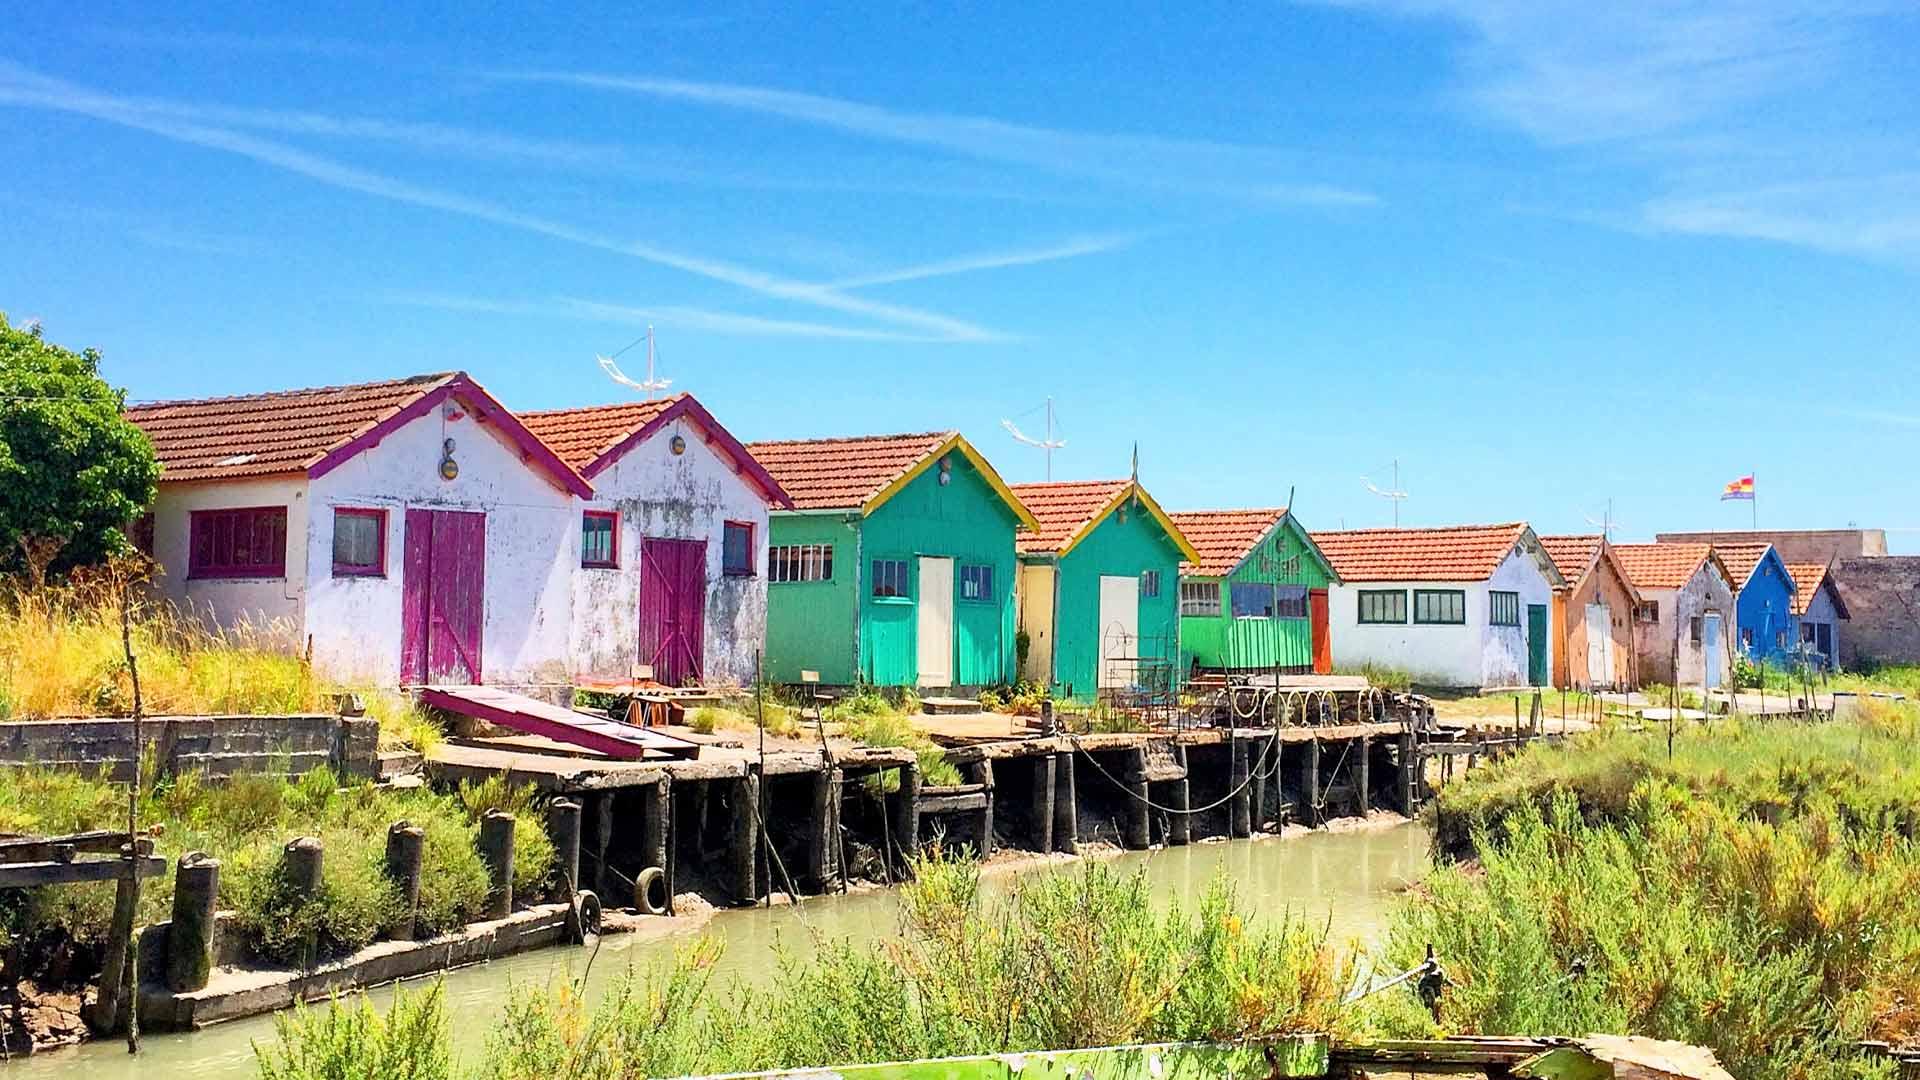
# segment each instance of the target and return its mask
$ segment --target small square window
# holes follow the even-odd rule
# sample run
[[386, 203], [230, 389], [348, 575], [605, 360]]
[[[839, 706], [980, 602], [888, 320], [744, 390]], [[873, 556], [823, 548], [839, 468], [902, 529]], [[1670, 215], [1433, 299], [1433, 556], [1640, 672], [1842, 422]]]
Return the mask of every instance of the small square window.
[[1417, 624], [1440, 625], [1459, 625], [1465, 623], [1465, 593], [1458, 590], [1413, 590], [1413, 622]]
[[894, 598], [905, 599], [910, 597], [908, 573], [908, 565], [905, 560], [885, 559], [875, 559], [872, 564], [873, 571], [872, 596], [879, 599]]
[[1276, 604], [1275, 588], [1271, 583], [1233, 583], [1229, 590], [1232, 613], [1235, 618], [1248, 619], [1266, 619], [1274, 617]]
[[1489, 624], [1493, 626], [1508, 627], [1517, 627], [1521, 625], [1520, 616], [1521, 606], [1518, 592], [1494, 590], [1489, 592]]
[[582, 529], [581, 566], [587, 568], [616, 568], [618, 564], [618, 516], [615, 512], [587, 510], [583, 512]]
[[1634, 604], [1634, 616], [1636, 621], [1645, 624], [1653, 624], [1659, 622], [1659, 606], [1657, 601], [1647, 601]]
[[1403, 590], [1370, 590], [1358, 592], [1358, 621], [1363, 624], [1403, 624], [1407, 622], [1407, 593]]
[[334, 512], [334, 526], [332, 546], [333, 576], [383, 576], [385, 572], [385, 511], [380, 509], [336, 508]]
[[734, 577], [754, 576], [755, 571], [754, 546], [754, 527], [752, 523], [729, 521], [723, 525], [723, 575]]
[[960, 599], [969, 601], [988, 602], [993, 600], [993, 568], [989, 565], [961, 565], [959, 576]]
[[1160, 570], [1145, 570], [1140, 577], [1140, 596], [1144, 599], [1154, 599], [1159, 597], [1161, 589], [1161, 583]]
[[1179, 583], [1179, 603], [1181, 616], [1206, 617], [1218, 617], [1222, 613], [1220, 583], [1212, 581], [1187, 581]]
[[1281, 585], [1276, 587], [1275, 611], [1277, 617], [1283, 619], [1305, 619], [1308, 615], [1308, 589], [1302, 585]]

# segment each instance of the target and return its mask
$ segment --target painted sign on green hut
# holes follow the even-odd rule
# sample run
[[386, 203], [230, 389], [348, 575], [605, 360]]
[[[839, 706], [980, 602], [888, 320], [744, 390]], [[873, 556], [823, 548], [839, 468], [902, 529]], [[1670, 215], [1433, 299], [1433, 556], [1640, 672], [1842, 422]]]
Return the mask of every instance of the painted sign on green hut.
[[1152, 681], [1166, 673], [1170, 685], [1178, 680], [1179, 638], [1176, 591], [1180, 561], [1199, 557], [1173, 522], [1135, 480], [1040, 482], [1013, 486], [1014, 493], [1039, 521], [1039, 529], [1020, 535], [1020, 627], [1029, 642], [1022, 677], [1047, 686], [1059, 697], [1092, 700], [1099, 692]]
[[1179, 604], [1183, 666], [1211, 671], [1273, 671], [1328, 673], [1332, 671], [1327, 588], [1338, 579], [1311, 537], [1286, 508], [1180, 511], [1170, 516], [1199, 554], [1180, 569]]
[[987, 687], [1011, 682], [1015, 672], [1015, 530], [1038, 525], [989, 463], [957, 432], [752, 443], [747, 449], [791, 495], [795, 510], [774, 512], [770, 520], [768, 623], [765, 672], [773, 682], [800, 682], [804, 671], [817, 671], [823, 684], [909, 686], [932, 690]]

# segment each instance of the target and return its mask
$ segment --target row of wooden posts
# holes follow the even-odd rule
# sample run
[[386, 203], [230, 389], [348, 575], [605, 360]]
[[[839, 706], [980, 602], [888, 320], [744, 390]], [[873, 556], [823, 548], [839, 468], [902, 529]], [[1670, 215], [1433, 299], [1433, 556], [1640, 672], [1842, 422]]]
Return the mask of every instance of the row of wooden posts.
[[[219, 892], [220, 862], [202, 852], [183, 853], [176, 865], [171, 921], [165, 937], [163, 980], [169, 992], [184, 993], [205, 989], [212, 973]], [[419, 935], [418, 913], [426, 834], [421, 827], [402, 820], [389, 827], [385, 851], [384, 870], [400, 894], [401, 903], [394, 921], [382, 931], [389, 940], [411, 941]], [[515, 815], [495, 810], [481, 816], [476, 846], [489, 878], [482, 920], [506, 919], [514, 909]], [[547, 806], [547, 828], [556, 850], [558, 885], [570, 900], [578, 887], [582, 807], [574, 800], [556, 800]], [[282, 850], [279, 870], [286, 888], [298, 895], [315, 896], [322, 890], [325, 873], [325, 847], [319, 838], [301, 837], [288, 842]]]

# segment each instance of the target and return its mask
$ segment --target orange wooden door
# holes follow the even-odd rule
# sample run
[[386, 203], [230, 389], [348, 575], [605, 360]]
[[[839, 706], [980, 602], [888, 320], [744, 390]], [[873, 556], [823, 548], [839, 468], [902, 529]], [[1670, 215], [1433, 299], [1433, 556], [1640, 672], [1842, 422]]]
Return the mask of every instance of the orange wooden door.
[[1309, 593], [1309, 606], [1312, 659], [1312, 669], [1315, 674], [1332, 674], [1329, 617], [1329, 597], [1327, 589], [1311, 589]]

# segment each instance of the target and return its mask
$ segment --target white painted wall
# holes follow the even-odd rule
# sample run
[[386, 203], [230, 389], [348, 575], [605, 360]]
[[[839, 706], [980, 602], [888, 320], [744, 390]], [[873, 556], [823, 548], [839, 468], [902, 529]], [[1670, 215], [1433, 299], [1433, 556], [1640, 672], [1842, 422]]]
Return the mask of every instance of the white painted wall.
[[[304, 597], [307, 581], [306, 564], [302, 557], [303, 539], [308, 526], [306, 481], [304, 475], [237, 481], [161, 484], [154, 506], [153, 555], [160, 569], [156, 584], [161, 594], [176, 607], [214, 628], [244, 635], [255, 635], [261, 646], [294, 650], [304, 646]], [[189, 579], [190, 514], [195, 510], [280, 506], [287, 507], [288, 553], [285, 578]]]
[[[1411, 672], [1418, 682], [1465, 687], [1524, 685], [1527, 679], [1526, 606], [1551, 604], [1551, 584], [1535, 557], [1517, 548], [1498, 566], [1490, 579], [1476, 582], [1361, 582], [1333, 585], [1329, 591], [1329, 618], [1334, 664], [1350, 668], [1369, 662]], [[1458, 589], [1465, 592], [1466, 621], [1463, 625], [1361, 624], [1358, 620], [1358, 593], [1367, 590], [1402, 590], [1408, 593], [1408, 612], [1411, 619], [1413, 589]], [[1489, 627], [1488, 623], [1492, 590], [1517, 592], [1521, 598], [1521, 627]], [[1548, 641], [1548, 672], [1550, 677], [1555, 643]]]
[[[702, 427], [682, 417], [662, 428], [592, 479], [597, 497], [573, 502], [571, 654], [576, 672], [625, 678], [637, 661], [642, 546], [646, 537], [706, 540], [705, 679], [709, 684], [751, 684], [757, 650], [765, 647], [769, 507], [758, 488], [735, 471], [732, 459], [710, 446]], [[620, 513], [619, 569], [579, 569], [579, 515], [587, 507]], [[752, 522], [756, 545], [753, 576], [728, 578], [722, 574], [724, 521]], [[685, 452], [677, 456], [670, 451], [676, 433], [685, 441]]]
[[[579, 517], [574, 496], [554, 485], [545, 472], [522, 460], [520, 448], [466, 411], [442, 406], [390, 433], [379, 445], [360, 453], [309, 485], [313, 525], [305, 533], [309, 577], [306, 618], [317, 666], [337, 678], [391, 686], [399, 680], [405, 511], [407, 507], [484, 512], [487, 516], [482, 678], [490, 684], [528, 686], [569, 682], [570, 613], [579, 542]], [[332, 576], [332, 511], [336, 506], [386, 509], [386, 573], [383, 578]], [[439, 474], [443, 440], [454, 438], [459, 477], [447, 482]]]

